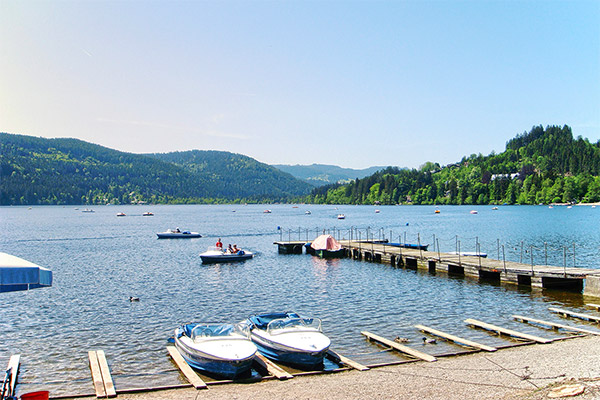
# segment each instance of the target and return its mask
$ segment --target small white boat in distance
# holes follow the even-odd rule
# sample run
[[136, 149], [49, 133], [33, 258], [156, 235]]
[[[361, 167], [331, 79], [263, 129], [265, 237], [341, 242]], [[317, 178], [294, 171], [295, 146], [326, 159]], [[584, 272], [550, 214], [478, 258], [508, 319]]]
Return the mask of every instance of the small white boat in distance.
[[306, 215], [310, 215], [311, 213], [312, 212], [308, 210], [306, 211], [305, 212]]
[[263, 213], [269, 213], [273, 212], [269, 209], [265, 210], [264, 209]]
[[94, 210], [93, 209], [85, 208], [85, 209], [81, 211], [84, 213], [94, 213]]
[[223, 251], [222, 249], [215, 247], [210, 247], [207, 251], [200, 254], [201, 259], [203, 263], [213, 263], [236, 262], [253, 258], [253, 253], [249, 251], [242, 250], [232, 253], [228, 251]]
[[193, 323], [188, 323], [175, 329], [174, 341], [176, 347], [189, 365], [199, 370], [229, 378], [233, 378], [250, 370], [257, 348], [255, 344], [250, 340], [250, 332], [248, 326], [244, 324]]
[[155, 215], [151, 212], [145, 212], [141, 215], [146, 216], [152, 216]]
[[165, 232], [157, 233], [158, 239], [175, 238], [198, 238], [203, 237], [198, 232], [184, 231], [182, 231], [178, 228], [174, 229], [169, 229]]
[[126, 216], [126, 214], [122, 212], [120, 212], [115, 215], [118, 217], [122, 217]]
[[344, 219], [345, 219], [345, 215], [343, 214], [338, 214], [337, 219], [341, 220]]
[[475, 210], [472, 210], [471, 209], [470, 214], [477, 214], [479, 213]]

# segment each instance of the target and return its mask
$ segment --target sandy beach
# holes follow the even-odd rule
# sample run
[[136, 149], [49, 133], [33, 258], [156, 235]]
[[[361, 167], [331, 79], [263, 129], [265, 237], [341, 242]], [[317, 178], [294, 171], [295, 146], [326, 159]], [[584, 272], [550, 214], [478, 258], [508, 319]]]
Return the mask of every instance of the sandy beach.
[[502, 349], [492, 353], [482, 352], [439, 359], [435, 362], [416, 362], [394, 366], [374, 368], [363, 372], [353, 370], [330, 374], [307, 376], [298, 376], [288, 381], [268, 380], [256, 383], [212, 385], [208, 389], [198, 390], [187, 388], [132, 394], [119, 394], [118, 398], [131, 400], [246, 399], [392, 399], [545, 399], [552, 390], [565, 384], [579, 383], [586, 389], [574, 399], [600, 399], [600, 335], [558, 341], [548, 344], [536, 344]]

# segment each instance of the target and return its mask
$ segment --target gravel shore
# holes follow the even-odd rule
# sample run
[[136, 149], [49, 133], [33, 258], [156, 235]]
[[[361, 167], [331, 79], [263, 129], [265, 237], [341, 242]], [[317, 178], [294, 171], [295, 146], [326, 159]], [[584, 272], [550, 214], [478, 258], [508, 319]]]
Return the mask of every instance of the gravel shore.
[[440, 359], [433, 363], [419, 362], [376, 368], [362, 372], [355, 370], [323, 375], [299, 376], [287, 381], [268, 380], [257, 383], [212, 385], [206, 391], [188, 388], [133, 394], [119, 394], [117, 398], [130, 400], [245, 399], [277, 400], [288, 399], [454, 399], [545, 399], [553, 388], [565, 384], [577, 382], [585, 386], [584, 393], [573, 398], [580, 399], [600, 399], [600, 335], [559, 341], [548, 344], [537, 344], [503, 349], [493, 353], [483, 352]]

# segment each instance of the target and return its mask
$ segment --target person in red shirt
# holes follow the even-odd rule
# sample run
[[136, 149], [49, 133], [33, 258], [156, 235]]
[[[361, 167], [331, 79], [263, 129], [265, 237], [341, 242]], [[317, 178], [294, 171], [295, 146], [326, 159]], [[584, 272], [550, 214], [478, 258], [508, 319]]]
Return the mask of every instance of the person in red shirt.
[[221, 238], [219, 238], [216, 244], [216, 247], [221, 250], [222, 250], [223, 246], [222, 241], [221, 243]]

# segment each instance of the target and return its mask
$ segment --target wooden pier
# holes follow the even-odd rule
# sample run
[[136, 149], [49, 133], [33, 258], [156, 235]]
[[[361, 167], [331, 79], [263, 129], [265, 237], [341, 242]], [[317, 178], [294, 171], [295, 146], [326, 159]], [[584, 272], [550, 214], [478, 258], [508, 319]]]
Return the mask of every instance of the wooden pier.
[[[374, 241], [360, 241], [338, 240], [345, 250], [345, 256], [353, 259], [387, 264], [396, 267], [417, 270], [425, 270], [432, 274], [443, 273], [476, 278], [480, 280], [528, 286], [536, 289], [547, 288], [563, 289], [581, 292], [584, 287], [585, 278], [590, 277], [600, 279], [600, 269], [570, 268], [546, 265], [537, 265], [472, 256], [467, 256], [436, 251], [430, 251], [404, 248]], [[279, 252], [283, 254], [301, 254], [306, 241], [279, 241], [273, 243], [278, 245]]]

